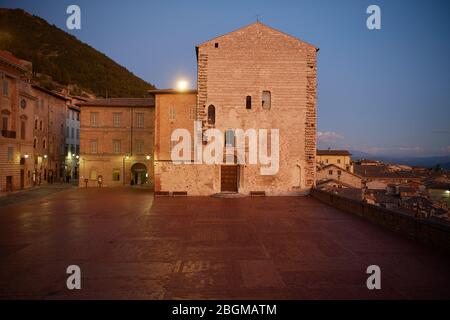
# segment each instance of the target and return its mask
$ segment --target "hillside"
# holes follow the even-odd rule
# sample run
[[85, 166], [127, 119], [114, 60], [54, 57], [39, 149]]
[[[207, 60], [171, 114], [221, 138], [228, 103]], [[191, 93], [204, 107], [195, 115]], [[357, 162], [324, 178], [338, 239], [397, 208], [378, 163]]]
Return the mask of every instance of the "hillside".
[[56, 82], [64, 86], [70, 85], [73, 94], [80, 94], [81, 90], [102, 97], [146, 97], [146, 91], [155, 87], [141, 79], [105, 55], [53, 25], [48, 24], [45, 20], [19, 9], [8, 9], [0, 8], [0, 49], [7, 50], [19, 58], [33, 62], [33, 72], [41, 84], [50, 89], [55, 89]]

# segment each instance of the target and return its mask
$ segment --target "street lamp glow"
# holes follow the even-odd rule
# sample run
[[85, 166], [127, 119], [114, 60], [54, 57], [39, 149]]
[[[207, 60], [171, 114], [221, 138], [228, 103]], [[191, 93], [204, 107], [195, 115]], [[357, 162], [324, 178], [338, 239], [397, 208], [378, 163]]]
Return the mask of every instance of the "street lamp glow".
[[45, 154], [44, 156], [45, 160], [47, 158], [47, 154]]
[[150, 160], [150, 156], [148, 154], [146, 157], [147, 160]]
[[181, 79], [177, 81], [177, 89], [180, 91], [185, 91], [188, 87], [188, 82], [185, 80]]
[[25, 159], [28, 159], [29, 155], [26, 153], [24, 156]]

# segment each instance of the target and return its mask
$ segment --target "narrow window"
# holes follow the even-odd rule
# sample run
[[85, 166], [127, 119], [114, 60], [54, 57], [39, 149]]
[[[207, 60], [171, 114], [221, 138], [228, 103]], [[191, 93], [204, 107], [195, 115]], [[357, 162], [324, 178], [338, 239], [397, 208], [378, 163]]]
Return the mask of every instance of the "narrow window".
[[215, 109], [214, 105], [209, 105], [208, 108], [208, 124], [213, 125], [215, 124]]
[[25, 121], [21, 121], [21, 139], [24, 140], [26, 139], [26, 123]]
[[37, 130], [38, 126], [38, 121], [36, 118], [35, 121], [34, 129]]
[[120, 153], [121, 151], [121, 141], [119, 140], [113, 140], [113, 153]]
[[246, 109], [251, 109], [252, 105], [251, 98], [251, 96], [246, 96]]
[[329, 175], [333, 175], [333, 170], [329, 170]]
[[13, 147], [8, 147], [8, 154], [7, 158], [8, 162], [12, 162], [13, 161], [14, 149]]
[[169, 112], [169, 120], [173, 120], [171, 121], [175, 120], [176, 116], [176, 112], [175, 107], [171, 106], [173, 107], [170, 107]]
[[8, 120], [9, 116], [7, 115], [3, 115], [2, 120], [2, 130], [6, 130], [4, 131], [8, 130], [8, 124], [9, 120], [8, 122], [9, 118]]
[[341, 170], [338, 170], [337, 173], [339, 177], [341, 174]]
[[113, 171], [113, 181], [120, 181], [120, 169], [114, 168]]
[[136, 154], [143, 154], [144, 152], [144, 142], [141, 140], [136, 140], [135, 145], [135, 150]]
[[37, 140], [35, 137], [34, 140], [33, 145], [35, 149], [37, 146]]
[[121, 114], [119, 113], [114, 113], [113, 116], [113, 127], [120, 127], [121, 119]]
[[39, 123], [39, 130], [42, 130], [43, 126], [43, 124], [42, 119]]
[[136, 127], [139, 128], [144, 128], [144, 114], [142, 113], [136, 113]]
[[341, 160], [339, 159], [337, 159], [337, 163], [340, 164], [341, 162]]
[[98, 152], [98, 144], [97, 140], [91, 140], [90, 143], [90, 149], [91, 153], [95, 153], [94, 154]]
[[266, 110], [269, 110], [271, 107], [271, 92], [269, 91], [263, 91], [262, 94], [262, 108]]
[[43, 149], [47, 148], [46, 147], [46, 141], [44, 138], [43, 143]]
[[91, 112], [90, 115], [90, 125], [95, 127], [98, 126], [98, 112]]
[[219, 45], [216, 41], [215, 46], [216, 49], [217, 47], [218, 49]]
[[235, 145], [235, 137], [234, 130], [230, 129], [229, 129], [225, 131], [225, 145], [228, 147], [234, 147]]
[[3, 95], [5, 96], [9, 96], [9, 81], [5, 79], [3, 82]]

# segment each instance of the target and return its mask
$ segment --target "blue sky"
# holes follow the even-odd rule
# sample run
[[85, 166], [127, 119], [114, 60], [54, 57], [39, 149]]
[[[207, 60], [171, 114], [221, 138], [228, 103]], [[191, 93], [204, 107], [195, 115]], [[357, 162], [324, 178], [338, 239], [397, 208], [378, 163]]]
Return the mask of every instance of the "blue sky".
[[[320, 47], [318, 58], [318, 139], [320, 147], [345, 148], [379, 155], [402, 156], [450, 155], [450, 5], [450, 1], [402, 1], [350, 0], [266, 1], [262, 0], [192, 1], [169, 0], [161, 1], [97, 1], [71, 0], [9, 1], [1, 0], [1, 6], [22, 8], [45, 19], [104, 53], [137, 75], [160, 88], [173, 87], [177, 78], [186, 77], [194, 87], [196, 80], [195, 45], [214, 37], [254, 22], [259, 14], [262, 22]], [[72, 3], [81, 7], [82, 29], [70, 31], [66, 27], [66, 9]], [[366, 9], [372, 3], [381, 7], [381, 30], [367, 30], [366, 25]]]

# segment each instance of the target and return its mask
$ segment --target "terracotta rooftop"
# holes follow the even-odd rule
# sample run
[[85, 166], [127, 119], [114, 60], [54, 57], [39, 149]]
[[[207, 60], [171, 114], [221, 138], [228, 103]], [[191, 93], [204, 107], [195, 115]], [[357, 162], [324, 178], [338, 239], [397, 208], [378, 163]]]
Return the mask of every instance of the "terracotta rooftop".
[[26, 69], [22, 64], [22, 60], [21, 60], [13, 55], [9, 52], [8, 51], [0, 50], [0, 60], [2, 60], [17, 68], [21, 69], [22, 71], [26, 71]]
[[83, 106], [100, 106], [123, 107], [154, 107], [155, 103], [153, 97], [149, 98], [118, 98], [96, 99], [91, 99], [85, 102], [80, 102], [76, 104], [82, 107]]
[[316, 154], [319, 155], [342, 155], [349, 156], [351, 155], [349, 151], [345, 150], [332, 150], [329, 149], [325, 150], [317, 150]]

